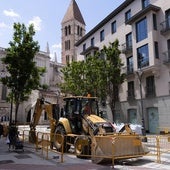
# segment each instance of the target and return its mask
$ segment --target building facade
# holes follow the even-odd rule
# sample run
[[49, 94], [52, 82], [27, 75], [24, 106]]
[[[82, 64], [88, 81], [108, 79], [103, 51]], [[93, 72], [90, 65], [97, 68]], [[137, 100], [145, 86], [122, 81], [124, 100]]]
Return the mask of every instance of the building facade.
[[120, 46], [119, 47], [121, 51], [120, 57], [125, 66], [121, 70], [127, 73], [126, 81], [121, 86], [119, 93], [119, 102], [116, 106], [116, 116], [113, 118], [115, 122], [120, 122], [136, 124], [140, 124], [144, 123], [145, 131], [152, 133], [157, 133], [170, 126], [170, 63], [170, 0], [126, 0], [117, 8], [107, 16], [97, 25], [76, 43], [77, 53], [77, 58], [81, 60], [85, 59], [90, 54], [94, 54], [96, 50], [101, 50], [105, 44], [107, 46], [118, 38]]
[[[51, 61], [49, 48], [47, 43], [47, 50], [45, 51], [41, 51], [37, 54], [36, 55], [34, 60], [35, 60], [37, 66], [40, 67], [44, 67], [46, 68], [46, 72], [41, 77], [40, 83], [42, 88], [37, 90], [33, 90], [28, 100], [20, 104], [18, 114], [18, 123], [25, 124], [29, 123], [31, 121], [34, 111], [35, 106], [37, 99], [43, 97], [45, 100], [54, 104], [58, 104], [57, 103], [61, 105], [62, 101], [62, 96], [59, 89], [58, 84], [62, 82], [62, 75], [61, 70], [63, 67], [63, 65], [55, 60], [56, 61]], [[6, 99], [8, 94], [10, 90], [1, 83], [0, 84], [0, 121], [4, 123], [8, 123], [10, 118], [11, 110], [11, 103], [7, 102]], [[5, 76], [8, 74], [4, 64], [2, 63], [0, 59], [0, 71], [1, 77]], [[49, 122], [47, 118], [45, 111], [41, 116], [39, 123], [42, 124], [48, 124]], [[5, 57], [6, 53], [4, 48], [0, 48], [0, 57], [1, 58]], [[13, 103], [12, 112], [12, 120], [14, 120], [15, 105]]]
[[61, 53], [62, 59], [62, 64], [71, 63], [69, 62], [76, 61], [77, 59], [77, 50], [74, 44], [85, 35], [85, 23], [79, 8], [75, 0], [71, 0], [71, 1], [67, 10], [62, 21], [61, 25], [62, 35], [62, 40], [61, 38], [62, 44], [62, 49]]

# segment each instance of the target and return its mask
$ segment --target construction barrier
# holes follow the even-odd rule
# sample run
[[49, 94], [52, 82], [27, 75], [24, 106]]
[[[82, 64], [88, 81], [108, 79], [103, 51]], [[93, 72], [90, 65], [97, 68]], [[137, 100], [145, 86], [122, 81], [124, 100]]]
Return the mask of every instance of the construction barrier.
[[[63, 158], [64, 152], [63, 153], [64, 142], [64, 136], [63, 136], [59, 134], [56, 134], [54, 135], [62, 140], [61, 143], [63, 144], [62, 146], [62, 150], [60, 152], [52, 149], [50, 137], [50, 133], [38, 132], [36, 132], [35, 149], [38, 153], [39, 150], [41, 150], [41, 156], [46, 159], [49, 159], [49, 152], [53, 152], [57, 154], [60, 154], [60, 158], [62, 158], [60, 160], [61, 164], [64, 160], [64, 156]], [[29, 139], [29, 132], [31, 131], [25, 130], [21, 131], [20, 132], [20, 138], [23, 142], [27, 143], [25, 142], [30, 142]]]
[[[41, 148], [41, 154], [44, 158], [49, 159], [48, 155], [51, 151], [61, 155], [61, 162], [63, 162], [64, 147], [69, 147], [64, 145], [69, 145], [70, 149], [68, 154], [73, 154], [80, 158], [91, 158], [93, 162], [97, 163], [102, 160], [106, 160], [111, 159], [113, 166], [115, 160], [128, 159], [133, 158], [146, 157], [152, 157], [151, 159], [158, 163], [161, 163], [164, 154], [170, 154], [170, 135], [149, 135], [145, 136], [131, 135], [123, 135], [119, 134], [107, 136], [94, 136], [91, 141], [89, 146], [88, 138], [84, 140], [83, 138], [78, 138], [81, 140], [76, 141], [73, 147], [70, 143], [64, 143], [64, 139], [68, 137], [71, 138], [69, 134], [65, 136], [58, 134], [54, 134], [55, 138], [59, 138], [61, 140], [62, 148], [60, 151], [55, 150], [51, 149], [50, 133], [37, 132], [36, 135], [37, 138], [35, 148], [38, 151], [39, 148]], [[29, 137], [29, 131], [23, 131], [22, 136], [24, 142], [27, 142]], [[146, 142], [142, 142], [144, 138], [147, 138]], [[77, 137], [77, 134], [72, 138]]]

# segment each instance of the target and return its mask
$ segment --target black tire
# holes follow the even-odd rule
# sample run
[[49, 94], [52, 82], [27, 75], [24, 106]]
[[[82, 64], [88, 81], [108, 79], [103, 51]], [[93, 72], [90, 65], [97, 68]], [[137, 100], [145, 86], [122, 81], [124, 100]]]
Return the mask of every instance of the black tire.
[[74, 148], [75, 146], [75, 153], [77, 157], [77, 158], [86, 159], [90, 158], [91, 156], [91, 141], [89, 137], [85, 136], [78, 136], [75, 141]]
[[[63, 148], [64, 150], [62, 151], [67, 152], [69, 148], [67, 147], [66, 142], [66, 136], [65, 138], [66, 132], [63, 126], [61, 125], [60, 125], [56, 127], [54, 138], [54, 146], [57, 150], [61, 152], [62, 150], [62, 145], [64, 145]], [[63, 140], [64, 137], [64, 142]]]

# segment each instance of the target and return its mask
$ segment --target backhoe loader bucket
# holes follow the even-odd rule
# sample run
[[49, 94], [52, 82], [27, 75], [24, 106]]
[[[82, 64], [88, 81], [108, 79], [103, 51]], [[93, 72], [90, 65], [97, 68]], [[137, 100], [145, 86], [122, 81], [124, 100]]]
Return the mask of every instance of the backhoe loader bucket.
[[138, 135], [128, 135], [120, 134], [122, 135], [116, 134], [115, 135], [105, 136], [94, 136], [92, 140], [92, 161], [95, 163], [103, 163], [103, 162], [115, 160], [120, 159], [124, 159], [135, 158], [140, 157], [147, 154], [149, 151], [141, 141], [141, 140]]

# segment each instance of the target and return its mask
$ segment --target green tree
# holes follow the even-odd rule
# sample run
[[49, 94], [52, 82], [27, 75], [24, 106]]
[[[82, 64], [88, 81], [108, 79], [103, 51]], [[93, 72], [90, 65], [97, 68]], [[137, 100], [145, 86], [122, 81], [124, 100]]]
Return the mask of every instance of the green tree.
[[34, 58], [36, 53], [39, 52], [39, 48], [38, 42], [33, 40], [33, 35], [34, 37], [35, 33], [33, 25], [29, 25], [28, 30], [24, 24], [16, 23], [14, 23], [13, 28], [14, 28], [13, 41], [9, 42], [10, 47], [6, 49], [6, 55], [3, 59], [2, 57], [2, 61], [6, 66], [6, 68], [9, 74], [10, 75], [3, 78], [1, 78], [2, 83], [7, 86], [10, 90], [9, 96], [8, 97], [9, 101], [14, 102], [15, 104], [15, 122], [17, 122], [17, 119], [18, 109], [21, 102], [26, 101], [31, 93], [31, 91], [38, 88], [40, 84], [40, 76], [44, 73], [45, 69], [43, 68], [38, 68], [35, 63]]
[[64, 93], [67, 93], [75, 95], [85, 95], [88, 93], [89, 93], [94, 96], [101, 96], [102, 89], [104, 89], [104, 80], [105, 78], [103, 74], [103, 70], [100, 68], [103, 66], [105, 61], [100, 59], [99, 58], [97, 55], [95, 56], [89, 56], [86, 60], [77, 62], [75, 61], [68, 65], [62, 69], [62, 72], [64, 76], [64, 83], [61, 84], [61, 88]]
[[106, 67], [107, 85], [106, 92], [109, 103], [109, 105], [111, 109], [113, 117], [113, 120], [115, 120], [115, 105], [116, 103], [119, 99], [119, 91], [120, 85], [124, 82], [125, 78], [125, 74], [121, 72], [121, 69], [124, 64], [122, 62], [120, 56], [120, 51], [118, 47], [119, 47], [119, 42], [117, 39], [114, 43], [110, 43], [110, 46], [107, 47], [105, 46], [104, 45], [103, 52], [106, 58]]
[[62, 92], [77, 95], [84, 95], [88, 93], [89, 93], [93, 96], [97, 96], [98, 97], [103, 101], [108, 100], [113, 116], [113, 120], [115, 116], [114, 117], [115, 104], [118, 100], [119, 89], [120, 85], [124, 82], [125, 76], [125, 74], [121, 73], [121, 69], [123, 65], [119, 56], [120, 54], [119, 46], [119, 42], [117, 39], [116, 41], [108, 46], [109, 47], [104, 46], [103, 49], [94, 56], [89, 56], [83, 61], [73, 62], [65, 67], [64, 67], [62, 71], [64, 76], [64, 82], [61, 86]]

